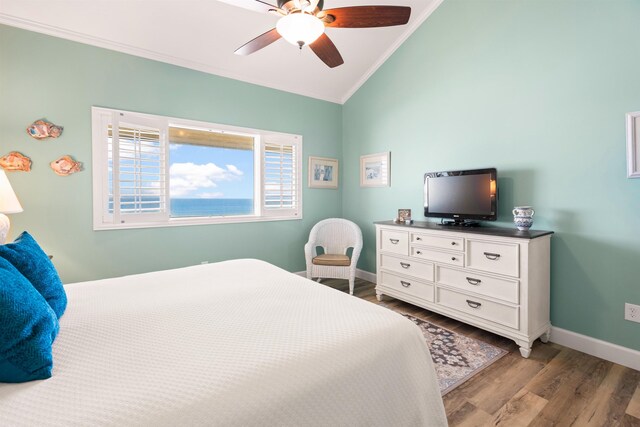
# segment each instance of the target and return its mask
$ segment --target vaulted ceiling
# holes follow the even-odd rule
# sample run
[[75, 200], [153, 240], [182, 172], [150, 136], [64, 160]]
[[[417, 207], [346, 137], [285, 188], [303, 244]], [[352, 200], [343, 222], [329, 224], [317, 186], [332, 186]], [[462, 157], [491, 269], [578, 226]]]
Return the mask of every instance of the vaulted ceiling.
[[411, 19], [405, 26], [364, 29], [327, 28], [326, 33], [334, 43], [344, 59], [344, 64], [330, 69], [306, 46], [301, 50], [282, 39], [248, 56], [235, 55], [234, 51], [243, 44], [274, 27], [279, 17], [274, 14], [260, 12], [265, 8], [253, 0], [60, 0], [53, 1], [32, 0], [1, 0], [0, 5], [0, 23], [22, 28], [239, 80], [332, 102], [344, 103], [395, 50], [444, 0], [325, 0], [324, 9], [362, 5], [402, 5], [412, 7]]

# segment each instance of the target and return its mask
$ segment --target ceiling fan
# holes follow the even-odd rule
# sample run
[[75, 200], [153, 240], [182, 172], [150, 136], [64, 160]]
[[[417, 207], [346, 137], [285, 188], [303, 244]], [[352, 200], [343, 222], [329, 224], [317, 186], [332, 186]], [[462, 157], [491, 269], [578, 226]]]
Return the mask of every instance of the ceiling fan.
[[323, 10], [324, 0], [277, 0], [277, 6], [261, 0], [253, 0], [264, 6], [260, 9], [280, 16], [276, 27], [260, 35], [237, 49], [235, 53], [239, 55], [248, 55], [261, 49], [282, 38], [302, 49], [303, 45], [308, 45], [315, 54], [331, 69], [344, 63], [343, 59], [335, 45], [324, 32], [325, 27], [340, 28], [371, 28], [403, 25], [408, 22], [412, 8], [403, 6], [358, 6], [346, 7]]

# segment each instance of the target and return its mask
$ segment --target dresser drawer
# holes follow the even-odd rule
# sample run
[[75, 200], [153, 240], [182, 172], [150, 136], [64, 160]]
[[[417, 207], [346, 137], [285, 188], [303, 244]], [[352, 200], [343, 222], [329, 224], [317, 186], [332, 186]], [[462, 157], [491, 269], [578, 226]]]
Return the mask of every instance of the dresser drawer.
[[492, 277], [472, 272], [459, 270], [451, 268], [438, 266], [436, 280], [437, 283], [457, 288], [465, 292], [472, 292], [503, 300], [515, 304], [519, 304], [519, 281]]
[[519, 329], [519, 308], [468, 295], [447, 289], [438, 287], [437, 292], [437, 303], [464, 313], [470, 314], [482, 319], [494, 322], [515, 329]]
[[380, 236], [380, 249], [385, 252], [389, 252], [404, 255], [408, 255], [408, 237], [409, 239], [408, 232], [404, 231], [399, 231], [383, 229], [382, 228]]
[[401, 258], [385, 254], [380, 254], [380, 267], [384, 269], [394, 271], [403, 274], [414, 276], [429, 281], [433, 281], [434, 277], [434, 265], [430, 263], [427, 263], [414, 260], [409, 260], [405, 258]]
[[467, 239], [467, 267], [484, 271], [507, 275], [515, 277], [519, 277], [519, 244], [500, 243], [477, 240]]
[[417, 233], [413, 232], [415, 233], [411, 233], [411, 242], [412, 244], [429, 246], [451, 250], [455, 250], [460, 251], [464, 250], [464, 238], [442, 236], [438, 236], [430, 234]]
[[460, 253], [447, 252], [412, 246], [411, 249], [411, 255], [415, 257], [419, 258], [452, 265], [460, 266], [460, 267], [464, 266], [464, 254]]
[[402, 277], [395, 274], [383, 271], [381, 273], [381, 284], [385, 286], [422, 299], [430, 302], [434, 302], [434, 284], [423, 282], [419, 280]]

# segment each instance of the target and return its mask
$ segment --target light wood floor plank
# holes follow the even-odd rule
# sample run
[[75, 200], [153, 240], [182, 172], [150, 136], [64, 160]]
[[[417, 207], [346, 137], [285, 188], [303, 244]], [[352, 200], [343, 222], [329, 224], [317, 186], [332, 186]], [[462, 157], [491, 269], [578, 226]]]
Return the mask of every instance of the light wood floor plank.
[[531, 425], [536, 426], [547, 425], [552, 420], [559, 425], [572, 425], [589, 404], [613, 364], [603, 360], [566, 348], [554, 360], [550, 361], [543, 371], [526, 386], [527, 389], [549, 400], [548, 404]]
[[501, 408], [497, 412], [493, 420], [493, 425], [499, 426], [516, 427], [527, 427], [533, 419], [539, 414], [546, 405], [548, 401], [530, 392], [523, 388], [517, 393]]
[[640, 418], [637, 418], [627, 414], [624, 414], [624, 415], [620, 423], [620, 427], [640, 427]]
[[633, 417], [640, 419], [640, 385], [639, 383], [626, 409], [625, 413]]
[[471, 383], [463, 391], [471, 403], [490, 414], [494, 414], [524, 387], [529, 380], [533, 376], [542, 369], [544, 365], [538, 362], [520, 357], [514, 353], [504, 358], [509, 364], [504, 368], [510, 372], [510, 376], [496, 375], [497, 367], [491, 370], [486, 369], [485, 381]]
[[451, 413], [447, 412], [447, 416], [450, 427], [478, 427], [491, 425], [493, 417], [489, 414], [476, 407], [468, 401], [466, 403]]
[[576, 424], [582, 426], [598, 426], [605, 425], [605, 423], [615, 421], [610, 416], [610, 412], [612, 402], [615, 398], [614, 393], [618, 388], [618, 384], [622, 381], [626, 368], [619, 365], [612, 366], [607, 375], [601, 384], [592, 400], [588, 406], [576, 420]]

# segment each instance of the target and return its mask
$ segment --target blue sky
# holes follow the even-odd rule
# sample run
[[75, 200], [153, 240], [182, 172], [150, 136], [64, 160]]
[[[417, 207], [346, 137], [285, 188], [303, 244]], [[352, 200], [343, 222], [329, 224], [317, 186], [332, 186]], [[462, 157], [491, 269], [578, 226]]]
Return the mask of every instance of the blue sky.
[[253, 198], [254, 166], [254, 151], [201, 146], [184, 144], [170, 144], [170, 164], [171, 198]]

